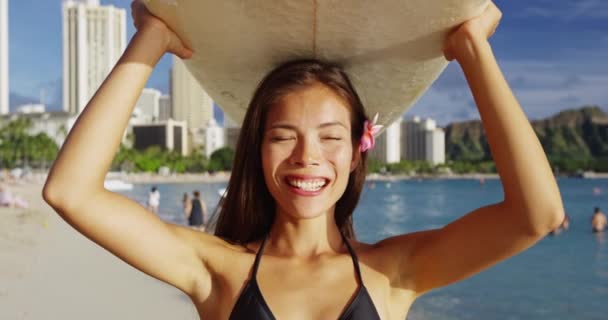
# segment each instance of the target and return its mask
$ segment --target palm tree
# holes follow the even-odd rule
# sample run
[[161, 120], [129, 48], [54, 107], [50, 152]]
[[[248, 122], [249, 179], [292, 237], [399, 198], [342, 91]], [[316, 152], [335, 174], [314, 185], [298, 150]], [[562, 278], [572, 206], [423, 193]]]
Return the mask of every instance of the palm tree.
[[32, 126], [32, 120], [29, 118], [23, 118], [19, 117], [6, 124], [0, 131], [0, 139], [2, 140], [3, 150], [10, 152], [10, 157], [8, 154], [4, 155], [9, 162], [14, 166], [20, 160], [24, 160], [26, 144], [25, 144], [28, 136], [28, 132]]

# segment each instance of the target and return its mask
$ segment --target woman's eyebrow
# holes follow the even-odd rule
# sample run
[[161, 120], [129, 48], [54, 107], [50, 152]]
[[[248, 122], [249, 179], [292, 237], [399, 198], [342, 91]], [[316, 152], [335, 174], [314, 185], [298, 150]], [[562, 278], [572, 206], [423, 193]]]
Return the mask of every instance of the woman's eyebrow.
[[282, 129], [297, 130], [297, 128], [293, 125], [288, 124], [284, 123], [278, 123], [271, 125], [268, 129], [268, 130], [275, 129]]
[[348, 127], [343, 123], [339, 121], [331, 121], [333, 122], [328, 122], [320, 124], [318, 127], [319, 128], [324, 128], [334, 126], [340, 126], [348, 130]]
[[[297, 127], [293, 125], [285, 123], [277, 123], [273, 124], [268, 128], [269, 130], [274, 129], [280, 129], [297, 130]], [[343, 123], [339, 121], [333, 121], [331, 122], [326, 122], [319, 125], [318, 128], [324, 128], [334, 126], [340, 126], [348, 130], [348, 127]]]

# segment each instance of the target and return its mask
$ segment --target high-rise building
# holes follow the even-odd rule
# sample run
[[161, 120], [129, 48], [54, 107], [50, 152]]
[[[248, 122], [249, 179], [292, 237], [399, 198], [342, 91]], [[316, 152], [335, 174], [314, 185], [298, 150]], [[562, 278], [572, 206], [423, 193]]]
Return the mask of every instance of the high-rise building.
[[398, 163], [401, 159], [401, 123], [402, 121], [400, 117], [387, 127], [385, 131], [380, 134], [375, 140], [376, 144], [369, 154], [371, 158], [387, 164], [392, 163]]
[[422, 120], [418, 117], [414, 117], [412, 120], [403, 121], [401, 128], [401, 158], [405, 160], [414, 161], [418, 160], [430, 162], [433, 164], [445, 163], [445, 134], [443, 129], [436, 127], [436, 122], [431, 119], [426, 119]]
[[225, 141], [226, 147], [228, 147], [232, 149], [232, 150], [236, 150], [237, 145], [239, 136], [241, 131], [241, 127], [224, 127], [225, 133]]
[[213, 117], [213, 101], [203, 88], [186, 67], [183, 61], [179, 57], [174, 57], [173, 67], [171, 73], [170, 89], [172, 114], [172, 118], [178, 121], [186, 121], [188, 127], [191, 131], [195, 131], [206, 126]]
[[141, 124], [136, 124], [132, 126], [133, 134], [134, 137], [133, 148], [137, 150], [144, 150], [150, 147], [159, 146], [165, 150], [175, 151], [183, 156], [187, 155], [187, 145], [188, 145], [186, 129], [186, 123], [183, 121], [175, 121], [170, 119], [164, 122], [160, 122]]
[[0, 114], [9, 114], [9, 70], [8, 57], [9, 53], [8, 48], [8, 0], [0, 0]]
[[144, 88], [136, 104], [137, 113], [143, 118], [145, 122], [152, 123], [150, 122], [158, 121], [160, 117], [160, 99], [162, 95], [160, 91], [152, 88]]
[[100, 6], [99, 0], [63, 0], [63, 109], [70, 113], [79, 114], [99, 87], [126, 48], [126, 10], [110, 6]]
[[240, 126], [235, 122], [237, 121], [232, 120], [232, 119], [228, 114], [224, 113], [224, 127], [229, 128], [237, 128]]
[[215, 120], [216, 119], [210, 119], [206, 125], [205, 131], [205, 155], [208, 159], [213, 152], [225, 146], [225, 139], [226, 137], [224, 128], [219, 126]]
[[166, 121], [171, 118], [171, 99], [169, 95], [162, 95], [159, 100], [159, 115], [158, 119], [161, 121]]
[[401, 158], [405, 160], [413, 161], [418, 160], [423, 160], [424, 156], [424, 137], [420, 128], [420, 118], [416, 116], [411, 119], [402, 122], [401, 139], [402, 146], [401, 147]]
[[445, 163], [445, 133], [443, 129], [439, 128], [434, 128], [434, 129], [426, 131], [426, 160], [434, 165], [441, 164]]
[[241, 129], [241, 127], [224, 112], [224, 122], [225, 142], [225, 146], [236, 150], [236, 148]]

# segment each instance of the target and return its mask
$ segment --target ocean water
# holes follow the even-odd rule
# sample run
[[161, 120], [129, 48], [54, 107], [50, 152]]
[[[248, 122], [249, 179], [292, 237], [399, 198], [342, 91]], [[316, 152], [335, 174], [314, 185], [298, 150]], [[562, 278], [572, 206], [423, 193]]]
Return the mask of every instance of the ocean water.
[[[528, 250], [464, 281], [433, 291], [419, 298], [411, 309], [408, 320], [438, 319], [586, 319], [608, 319], [608, 234], [593, 234], [590, 230], [590, 219], [594, 206], [600, 206], [604, 212], [608, 211], [608, 179], [577, 179], [559, 178], [558, 182], [566, 211], [571, 221], [569, 230], [557, 236], [549, 236]], [[390, 236], [433, 228], [438, 228], [479, 207], [497, 202], [502, 199], [502, 189], [499, 180], [487, 180], [483, 185], [475, 180], [407, 180], [395, 182], [368, 182], [354, 216], [355, 226], [358, 238], [362, 241], [371, 243]], [[160, 214], [163, 219], [177, 223], [186, 222], [181, 213], [181, 198], [183, 193], [199, 189], [210, 210], [214, 209], [219, 199], [218, 189], [225, 187], [225, 183], [204, 184], [160, 184], [161, 200]], [[125, 194], [144, 204], [151, 185], [141, 184]]]

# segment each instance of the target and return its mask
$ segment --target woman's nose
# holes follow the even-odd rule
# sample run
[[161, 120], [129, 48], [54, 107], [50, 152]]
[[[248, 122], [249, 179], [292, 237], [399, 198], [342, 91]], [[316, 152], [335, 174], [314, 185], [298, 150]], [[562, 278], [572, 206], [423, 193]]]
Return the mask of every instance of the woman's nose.
[[292, 165], [293, 164], [301, 166], [305, 166], [318, 165], [320, 162], [320, 156], [319, 147], [317, 143], [312, 139], [299, 139], [294, 149], [291, 158]]

